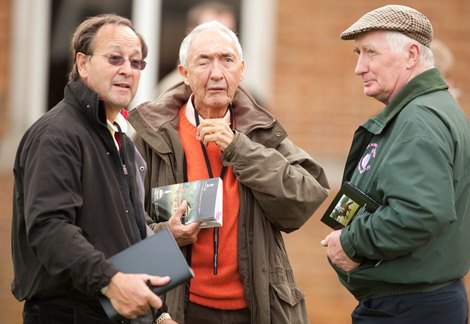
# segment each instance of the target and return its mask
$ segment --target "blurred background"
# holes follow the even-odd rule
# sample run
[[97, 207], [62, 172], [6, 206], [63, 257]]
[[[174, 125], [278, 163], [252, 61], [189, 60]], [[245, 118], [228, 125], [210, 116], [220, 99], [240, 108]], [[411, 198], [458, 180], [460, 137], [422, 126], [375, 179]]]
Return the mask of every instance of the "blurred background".
[[[391, 3], [383, 0], [358, 0], [345, 2], [325, 0], [227, 0], [218, 2], [231, 6], [236, 16], [235, 30], [240, 38], [244, 52], [246, 75], [243, 85], [280, 120], [295, 143], [306, 150], [324, 166], [332, 186], [329, 201], [336, 194], [344, 163], [354, 131], [359, 124], [382, 108], [381, 104], [363, 95], [361, 80], [353, 74], [356, 56], [352, 53], [353, 43], [339, 40], [339, 34], [367, 11]], [[12, 272], [10, 245], [11, 206], [13, 184], [11, 171], [17, 145], [26, 128], [61, 99], [70, 67], [69, 45], [73, 30], [86, 17], [97, 14], [113, 12], [130, 18], [149, 44], [148, 66], [142, 75], [139, 91], [130, 108], [142, 102], [156, 98], [156, 84], [175, 68], [180, 43], [186, 33], [186, 15], [189, 9], [202, 1], [186, 0], [0, 0], [0, 117], [0, 225], [0, 324], [20, 324], [22, 304], [14, 299], [10, 291]], [[338, 283], [336, 276], [329, 266], [319, 242], [330, 230], [318, 220], [329, 202], [325, 202], [301, 230], [285, 236], [287, 246], [298, 284], [305, 293], [311, 322], [318, 324], [348, 323], [356, 300]], [[453, 91], [466, 114], [470, 115], [470, 0], [431, 1], [427, 0], [398, 1], [394, 3], [411, 6], [424, 13], [433, 23], [434, 37], [443, 42], [436, 51], [437, 62], [453, 87]]]

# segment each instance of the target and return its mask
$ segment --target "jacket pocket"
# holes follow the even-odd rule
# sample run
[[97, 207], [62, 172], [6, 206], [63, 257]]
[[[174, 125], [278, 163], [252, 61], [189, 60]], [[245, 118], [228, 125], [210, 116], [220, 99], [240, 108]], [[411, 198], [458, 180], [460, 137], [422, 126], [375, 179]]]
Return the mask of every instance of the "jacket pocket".
[[281, 300], [285, 302], [291, 306], [294, 306], [300, 302], [304, 297], [304, 293], [294, 285], [293, 284], [281, 283], [271, 283], [271, 287], [273, 291]]
[[271, 283], [270, 287], [270, 320], [271, 324], [283, 324], [288, 323], [305, 324], [309, 322], [307, 314], [304, 296], [303, 292], [296, 287], [295, 284], [283, 283], [276, 282], [278, 283]]

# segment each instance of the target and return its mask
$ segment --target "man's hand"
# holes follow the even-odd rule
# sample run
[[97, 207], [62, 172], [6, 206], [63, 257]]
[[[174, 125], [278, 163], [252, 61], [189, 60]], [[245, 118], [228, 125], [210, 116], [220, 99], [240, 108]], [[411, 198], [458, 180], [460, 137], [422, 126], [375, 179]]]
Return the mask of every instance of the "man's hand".
[[203, 142], [206, 146], [209, 142], [213, 142], [223, 151], [229, 146], [232, 141], [234, 137], [234, 133], [230, 127], [223, 118], [216, 118], [214, 119], [208, 119], [202, 120], [200, 124], [197, 129], [196, 135], [196, 139]]
[[187, 203], [188, 202], [184, 201], [179, 207], [175, 214], [171, 216], [168, 222], [168, 226], [174, 237], [180, 247], [185, 245], [192, 244], [197, 241], [197, 236], [200, 230], [200, 223], [193, 223], [185, 225], [181, 223], [181, 218], [184, 214], [187, 208]]
[[331, 262], [344, 271], [348, 272], [358, 267], [360, 264], [353, 261], [347, 256], [342, 247], [340, 240], [341, 230], [337, 230], [332, 232], [328, 235], [320, 243], [327, 248], [327, 255]]
[[120, 314], [126, 318], [130, 319], [134, 319], [145, 314], [152, 309], [159, 309], [162, 305], [162, 300], [150, 290], [148, 284], [152, 286], [162, 286], [166, 284], [170, 281], [170, 277], [166, 276], [167, 277], [152, 276], [144, 274], [127, 274], [119, 272], [112, 277], [112, 278], [104, 293], [110, 300], [112, 305], [116, 310]]

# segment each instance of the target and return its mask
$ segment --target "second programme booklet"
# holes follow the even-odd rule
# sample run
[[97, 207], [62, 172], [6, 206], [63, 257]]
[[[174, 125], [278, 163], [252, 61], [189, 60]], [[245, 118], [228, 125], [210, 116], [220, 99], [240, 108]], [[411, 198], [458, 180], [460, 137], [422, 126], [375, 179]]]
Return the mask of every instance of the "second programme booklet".
[[348, 225], [356, 215], [362, 213], [363, 210], [373, 212], [381, 205], [350, 182], [345, 182], [342, 186], [325, 213], [321, 219], [322, 222], [334, 229], [339, 229]]
[[222, 226], [223, 216], [222, 210], [223, 206], [223, 187], [221, 178], [212, 178], [187, 182], [152, 188], [151, 192], [152, 208], [153, 217], [158, 221], [162, 221], [168, 220], [181, 204], [183, 200], [188, 203], [188, 207], [182, 221], [185, 224], [196, 222], [201, 222], [201, 227], [217, 227]]

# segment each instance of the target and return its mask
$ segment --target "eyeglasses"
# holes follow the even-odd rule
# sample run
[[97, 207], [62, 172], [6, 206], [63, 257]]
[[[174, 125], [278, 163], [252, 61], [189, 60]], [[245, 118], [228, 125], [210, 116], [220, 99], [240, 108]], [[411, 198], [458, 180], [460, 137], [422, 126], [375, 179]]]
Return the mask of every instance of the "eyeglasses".
[[136, 59], [127, 59], [119, 55], [105, 54], [90, 54], [87, 56], [96, 56], [94, 55], [102, 56], [107, 58], [110, 65], [116, 66], [120, 66], [124, 64], [127, 60], [129, 60], [131, 68], [137, 70], [142, 70], [146, 67], [146, 63], [144, 60]]

